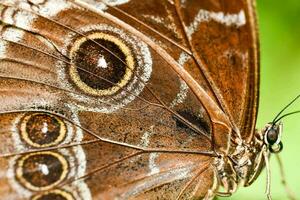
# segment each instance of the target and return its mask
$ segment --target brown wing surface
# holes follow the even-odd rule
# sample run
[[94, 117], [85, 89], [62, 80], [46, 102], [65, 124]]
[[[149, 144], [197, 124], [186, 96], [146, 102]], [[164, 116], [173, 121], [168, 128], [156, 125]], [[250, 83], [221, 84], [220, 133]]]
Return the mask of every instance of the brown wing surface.
[[258, 76], [256, 37], [254, 27], [252, 6], [249, 1], [235, 4], [228, 1], [184, 1], [180, 2], [147, 0], [109, 1], [54, 1], [17, 1], [1, 1], [0, 64], [0, 109], [1, 145], [0, 176], [1, 194], [10, 199], [41, 199], [45, 198], [60, 199], [190, 199], [202, 197], [212, 198], [218, 186], [216, 170], [214, 164], [215, 151], [227, 151], [231, 134], [231, 128], [237, 128], [245, 138], [251, 135], [256, 115]]

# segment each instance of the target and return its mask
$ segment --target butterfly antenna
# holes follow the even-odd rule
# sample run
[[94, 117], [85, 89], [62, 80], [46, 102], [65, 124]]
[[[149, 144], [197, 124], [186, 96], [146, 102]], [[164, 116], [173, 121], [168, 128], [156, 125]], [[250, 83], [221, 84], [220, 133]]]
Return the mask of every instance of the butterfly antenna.
[[300, 113], [300, 109], [299, 111], [296, 111], [285, 114], [280, 117], [276, 120], [275, 121], [273, 120], [272, 124], [275, 124], [282, 119], [288, 116], [295, 114]]
[[297, 96], [287, 105], [277, 114], [272, 123], [273, 124], [274, 124], [280, 120], [276, 119], [289, 107], [298, 99], [299, 99], [300, 95]]
[[286, 177], [284, 171], [283, 164], [280, 158], [279, 154], [276, 154], [276, 158], [279, 165], [280, 172], [281, 176], [281, 180], [282, 184], [284, 187], [288, 197], [291, 200], [296, 200], [294, 193], [292, 192], [286, 180]]

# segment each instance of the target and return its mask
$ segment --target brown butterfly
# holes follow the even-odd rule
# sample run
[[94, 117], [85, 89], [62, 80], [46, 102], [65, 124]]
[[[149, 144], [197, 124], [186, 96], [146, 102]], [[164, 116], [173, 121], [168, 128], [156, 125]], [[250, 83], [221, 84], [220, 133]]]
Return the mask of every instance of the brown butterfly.
[[0, 0], [1, 31], [0, 36], [0, 99], [1, 161], [0, 193], [3, 199], [63, 200], [120, 199], [212, 199], [217, 196], [229, 196], [235, 192], [239, 184], [248, 186], [258, 177], [263, 167], [268, 167], [269, 152], [278, 152], [283, 148], [280, 140], [281, 126], [277, 123], [268, 124], [262, 131], [255, 131], [258, 100], [259, 74], [259, 56], [255, 9], [253, 0], [145, 0]]

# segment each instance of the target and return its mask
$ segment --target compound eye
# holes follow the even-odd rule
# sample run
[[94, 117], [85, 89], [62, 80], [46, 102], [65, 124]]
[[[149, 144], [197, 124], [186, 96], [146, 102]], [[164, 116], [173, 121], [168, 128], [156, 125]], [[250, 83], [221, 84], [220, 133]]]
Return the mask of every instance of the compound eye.
[[268, 144], [272, 146], [273, 145], [276, 143], [278, 143], [279, 138], [279, 134], [278, 129], [274, 128], [271, 128], [267, 133], [267, 140]]

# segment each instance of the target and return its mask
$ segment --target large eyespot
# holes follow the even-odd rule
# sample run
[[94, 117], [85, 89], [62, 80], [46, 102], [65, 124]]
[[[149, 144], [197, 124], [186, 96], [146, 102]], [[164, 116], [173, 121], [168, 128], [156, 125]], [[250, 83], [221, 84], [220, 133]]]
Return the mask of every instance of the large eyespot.
[[64, 140], [66, 136], [67, 130], [66, 124], [60, 119], [56, 116], [44, 113], [31, 113], [26, 115], [21, 119], [20, 124], [20, 128], [21, 138], [28, 144], [32, 146], [37, 148], [48, 147], [53, 146], [59, 144]]
[[53, 152], [47, 151], [49, 152], [41, 152], [29, 154], [25, 156], [19, 158], [16, 163], [16, 177], [23, 186], [29, 189], [34, 191], [38, 191], [47, 190], [52, 188], [63, 181], [67, 177], [68, 171], [68, 167], [69, 169], [68, 163], [64, 157], [60, 153]]
[[126, 105], [135, 99], [141, 93], [150, 77], [152, 70], [152, 58], [148, 45], [135, 36], [121, 29], [104, 24], [99, 24], [95, 25], [91, 25], [78, 29], [83, 34], [69, 33], [63, 52], [71, 59], [70, 63], [57, 62], [60, 83], [62, 88], [77, 91], [69, 94], [71, 103], [72, 101], [78, 110], [86, 110], [96, 112], [103, 112], [107, 113], [112, 112]]
[[106, 33], [96, 32], [98, 33], [93, 33], [79, 39], [77, 39], [71, 49], [70, 53], [73, 65], [70, 68], [70, 77], [80, 89], [89, 94], [99, 96], [108, 95], [112, 95], [124, 87], [129, 82], [132, 77], [135, 65], [135, 61], [131, 51], [128, 46], [115, 36]]
[[74, 200], [74, 197], [69, 193], [65, 191], [61, 190], [51, 190], [53, 191], [49, 191], [42, 194], [37, 195], [31, 198], [33, 200]]

